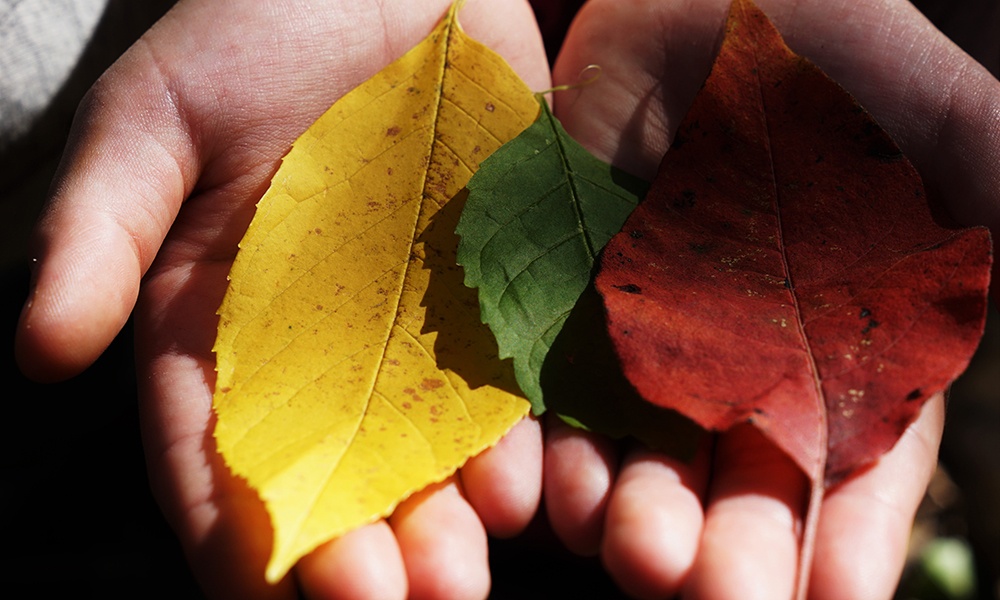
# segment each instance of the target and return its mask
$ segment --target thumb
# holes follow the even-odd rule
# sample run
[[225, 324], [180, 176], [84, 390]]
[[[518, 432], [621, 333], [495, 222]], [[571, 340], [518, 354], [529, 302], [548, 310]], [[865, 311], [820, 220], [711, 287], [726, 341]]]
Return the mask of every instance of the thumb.
[[54, 381], [73, 376], [91, 364], [109, 344], [125, 322], [135, 302], [141, 276], [150, 263], [197, 174], [197, 159], [176, 106], [154, 76], [139, 75], [158, 71], [144, 68], [153, 58], [139, 47], [110, 69], [88, 93], [78, 111], [63, 160], [53, 184], [50, 199], [35, 230], [30, 248], [33, 270], [32, 287], [20, 319], [15, 343], [18, 363], [27, 376], [41, 381]]
[[651, 181], [676, 129], [709, 71], [722, 30], [729, 2], [725, 0], [702, 0], [698, 2], [652, 2], [648, 0], [590, 0], [580, 10], [567, 35], [553, 70], [554, 83], [573, 85], [586, 75], [589, 64], [600, 67], [602, 75], [592, 83], [556, 93], [555, 112], [568, 132], [591, 152], [623, 169]]

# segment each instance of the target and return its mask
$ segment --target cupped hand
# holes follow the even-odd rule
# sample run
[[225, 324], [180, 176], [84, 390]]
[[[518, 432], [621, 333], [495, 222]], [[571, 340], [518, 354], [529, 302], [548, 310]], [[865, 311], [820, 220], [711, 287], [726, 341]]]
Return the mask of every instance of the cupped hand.
[[[598, 554], [621, 588], [639, 598], [657, 598], [679, 593], [695, 598], [790, 598], [796, 581], [800, 537], [809, 488], [804, 475], [753, 428], [744, 425], [715, 437], [690, 465], [643, 449], [624, 449], [604, 439], [550, 421], [545, 444], [544, 495], [553, 527], [569, 548], [584, 554]], [[811, 59], [854, 95], [895, 138], [951, 212], [962, 224], [991, 226], [995, 238], [1000, 231], [1000, 83], [947, 40], [906, 1], [867, 3], [821, 0], [761, 0], [757, 3], [772, 19], [793, 50]], [[576, 17], [552, 73], [555, 84], [574, 83], [588, 64], [602, 65], [600, 81], [556, 94], [554, 110], [572, 136], [601, 157], [651, 181], [673, 133], [707, 74], [721, 37], [728, 1], [591, 0]], [[943, 425], [943, 397], [932, 398], [895, 447], [872, 468], [830, 491], [822, 504], [810, 581], [810, 598], [890, 598], [898, 580], [915, 511], [933, 471]]]
[[[288, 147], [332, 102], [417, 44], [446, 12], [450, 0], [404, 2], [275, 0], [184, 0], [142, 37], [95, 85], [82, 104], [51, 198], [35, 234], [36, 278], [17, 333], [17, 355], [23, 371], [38, 379], [61, 379], [83, 370], [106, 348], [135, 306], [136, 355], [145, 450], [154, 494], [179, 536], [194, 571], [211, 597], [294, 598], [296, 585], [311, 597], [483, 597], [489, 587], [485, 534], [511, 535], [527, 524], [537, 506], [541, 483], [541, 433], [537, 422], [524, 420], [498, 447], [470, 462], [460, 474], [406, 501], [390, 519], [360, 529], [311, 553], [278, 587], [265, 585], [262, 570], [270, 551], [270, 527], [256, 494], [230, 475], [213, 448], [211, 402], [214, 379], [215, 312], [226, 289], [226, 275], [255, 206]], [[534, 89], [548, 88], [548, 67], [529, 5], [521, 0], [470, 3], [460, 14], [465, 29], [504, 56]]]

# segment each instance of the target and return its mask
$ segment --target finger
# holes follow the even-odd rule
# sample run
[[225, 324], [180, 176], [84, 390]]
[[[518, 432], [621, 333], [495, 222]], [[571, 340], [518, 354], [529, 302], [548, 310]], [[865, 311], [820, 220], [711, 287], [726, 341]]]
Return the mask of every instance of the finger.
[[755, 428], [742, 424], [718, 436], [701, 548], [695, 562], [686, 591], [693, 598], [737, 598], [748, 600], [792, 597], [796, 581], [801, 523], [810, 487], [806, 478], [792, 461], [772, 444]]
[[407, 598], [407, 579], [401, 553], [392, 530], [384, 520], [355, 530], [321, 546], [300, 561], [296, 567], [296, 573], [301, 590], [307, 598], [337, 600], [391, 600], [397, 598], [401, 600]]
[[934, 471], [944, 423], [944, 399], [939, 393], [928, 401], [917, 420], [906, 430], [895, 446], [870, 469], [850, 479], [827, 494], [821, 509], [810, 586], [810, 598], [825, 600], [891, 597], [899, 580], [905, 559], [909, 535], [916, 511]]
[[[179, 139], [163, 139], [160, 143], [154, 142], [157, 126], [139, 122], [131, 129], [111, 118], [113, 114], [134, 114], [164, 108], [151, 106], [158, 102], [142, 92], [126, 98], [109, 98], [96, 87], [81, 109], [71, 144], [54, 185], [54, 196], [36, 230], [31, 251], [35, 269], [32, 290], [22, 315], [16, 343], [18, 361], [27, 376], [41, 380], [56, 380], [71, 376], [89, 365], [119, 331], [134, 304], [141, 275], [148, 266], [187, 187], [185, 180], [193, 180], [193, 170], [181, 168], [175, 157], [183, 154]], [[90, 199], [104, 199], [100, 210], [92, 210]], [[142, 158], [141, 164], [133, 164], [135, 155]]]
[[568, 549], [575, 553], [588, 556], [598, 554], [603, 534], [605, 515], [617, 467], [617, 454], [614, 444], [606, 437], [570, 427], [553, 415], [547, 420], [544, 456], [544, 496], [548, 518], [553, 530]]
[[709, 454], [707, 446], [689, 463], [646, 450], [637, 450], [627, 458], [616, 483], [608, 506], [601, 557], [608, 571], [623, 590], [636, 598], [657, 598], [670, 597], [678, 592], [686, 580], [697, 555], [703, 527], [703, 498], [708, 476]]
[[475, 511], [462, 495], [456, 480], [452, 478], [444, 483], [433, 485], [419, 492], [399, 506], [389, 520], [398, 541], [403, 558], [409, 583], [410, 598], [415, 600], [440, 598], [461, 599], [486, 598], [490, 588], [490, 576], [487, 555], [487, 539], [485, 530]]
[[535, 418], [528, 417], [516, 424], [500, 441], [496, 446], [471, 459], [460, 471], [462, 487], [469, 502], [473, 507], [489, 533], [498, 537], [510, 537], [518, 534], [528, 525], [537, 510], [541, 495], [542, 477], [542, 439], [541, 426]]
[[558, 93], [555, 97], [556, 114], [573, 137], [597, 156], [648, 180], [652, 180], [673, 133], [708, 73], [729, 2], [725, 0], [669, 2], [656, 2], [648, 0], [590, 0], [581, 10], [572, 24], [553, 70], [553, 81], [558, 84], [575, 84], [589, 64], [601, 66], [601, 75], [594, 83]]

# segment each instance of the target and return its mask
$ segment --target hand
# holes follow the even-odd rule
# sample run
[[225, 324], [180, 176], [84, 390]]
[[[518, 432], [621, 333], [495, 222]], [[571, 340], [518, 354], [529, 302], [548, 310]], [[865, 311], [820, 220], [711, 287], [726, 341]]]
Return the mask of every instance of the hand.
[[[668, 597], [678, 591], [697, 598], [789, 598], [795, 583], [799, 536], [809, 484], [795, 466], [751, 427], [739, 427], [718, 436], [690, 465], [642, 449], [623, 450], [606, 440], [549, 421], [545, 449], [544, 494], [552, 526], [570, 548], [582, 554], [598, 553], [621, 588], [640, 598]], [[856, 96], [892, 134], [960, 223], [989, 225], [1000, 235], [1000, 122], [1000, 84], [935, 30], [908, 2], [857, 3], [853, 2], [758, 0], [793, 49], [811, 59]], [[600, 63], [604, 72], [598, 83], [555, 95], [555, 111], [571, 135], [600, 156], [651, 180], [671, 137], [708, 72], [728, 8], [727, 0], [684, 2], [591, 0], [576, 18], [552, 74], [555, 84], [573, 83], [587, 64]], [[822, 507], [809, 598], [890, 598], [899, 578], [914, 513], [933, 471], [943, 424], [943, 399], [937, 395], [896, 445], [875, 467], [830, 491]]]
[[[448, 8], [449, 0], [384, 3], [292, 0], [184, 0], [149, 31], [91, 90], [81, 108], [51, 199], [35, 234], [36, 279], [19, 327], [16, 352], [23, 370], [37, 379], [60, 379], [81, 371], [101, 353], [135, 307], [136, 352], [144, 440], [152, 488], [206, 591], [218, 598], [294, 598], [294, 586], [315, 597], [482, 597], [489, 586], [485, 532], [509, 536], [524, 526], [536, 510], [541, 486], [541, 433], [536, 421], [524, 421], [495, 449], [470, 462], [461, 474], [406, 501], [390, 519], [358, 530], [313, 552], [279, 587], [265, 586], [262, 573], [270, 548], [270, 528], [256, 495], [228, 473], [216, 452], [211, 434], [216, 310], [224, 294], [228, 270], [258, 200], [289, 144], [335, 100], [422, 40]], [[512, 0], [505, 2], [472, 2], [461, 12], [468, 32], [505, 56], [534, 89], [548, 88], [548, 67], [528, 3]]]

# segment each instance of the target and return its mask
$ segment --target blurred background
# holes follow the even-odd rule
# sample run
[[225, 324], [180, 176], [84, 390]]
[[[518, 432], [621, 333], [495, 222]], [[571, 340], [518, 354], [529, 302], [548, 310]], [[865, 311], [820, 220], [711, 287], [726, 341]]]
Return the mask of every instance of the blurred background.
[[[102, 358], [84, 374], [64, 384], [37, 385], [21, 377], [13, 360], [13, 330], [29, 285], [25, 241], [48, 190], [77, 103], [90, 84], [174, 2], [165, 0], [0, 0], [0, 221], [0, 325], [0, 387], [6, 400], [0, 427], [0, 538], [6, 542], [8, 559], [0, 562], [0, 580], [14, 589], [31, 589], [36, 597], [91, 594], [103, 598], [200, 598], [175, 538], [163, 520], [149, 490], [139, 434], [130, 326], [126, 327]], [[897, 595], [898, 599], [1000, 599], [1000, 315], [992, 308], [985, 337], [967, 373], [953, 386], [939, 469], [924, 500], [912, 535], [909, 561]], [[495, 598], [620, 597], [596, 560], [574, 557], [563, 550], [540, 517], [522, 537], [491, 543]], [[918, 0], [914, 3], [955, 41], [997, 75], [1000, 65], [1000, 0]], [[536, 10], [553, 54], [579, 0], [536, 0]], [[25, 43], [29, 38], [45, 40], [33, 49]]]

